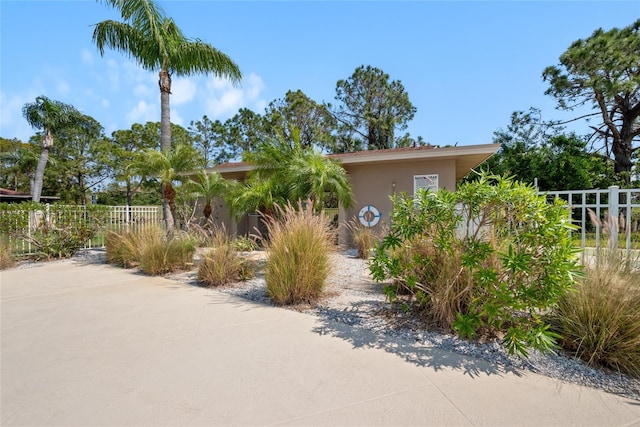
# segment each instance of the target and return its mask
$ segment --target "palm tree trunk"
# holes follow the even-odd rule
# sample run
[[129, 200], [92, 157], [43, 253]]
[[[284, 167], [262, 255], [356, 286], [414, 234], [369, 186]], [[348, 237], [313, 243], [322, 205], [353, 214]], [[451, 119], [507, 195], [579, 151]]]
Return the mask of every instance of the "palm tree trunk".
[[171, 151], [171, 137], [170, 104], [171, 82], [171, 78], [169, 72], [165, 70], [161, 70], [159, 74], [159, 84], [161, 96], [161, 134], [160, 138], [161, 146], [161, 151], [165, 153]]
[[45, 168], [48, 161], [49, 153], [49, 147], [43, 147], [41, 153], [36, 170], [33, 188], [32, 197], [33, 202], [40, 202], [41, 195], [43, 183], [44, 173]]
[[162, 190], [163, 202], [163, 212], [165, 221], [166, 229], [167, 236], [172, 236], [174, 229], [174, 220], [172, 212], [173, 199], [175, 198], [175, 191], [170, 183], [163, 183], [161, 186]]
[[[171, 78], [169, 72], [163, 69], [159, 74], [159, 85], [161, 96], [161, 133], [160, 140], [162, 152], [167, 153], [171, 150], [170, 94], [171, 92]], [[162, 184], [162, 195], [163, 213], [167, 235], [172, 235], [174, 227], [174, 221], [169, 201], [165, 196], [166, 184]]]
[[35, 202], [40, 202], [44, 176], [44, 171], [46, 167], [48, 160], [50, 148], [53, 146], [53, 137], [49, 129], [45, 129], [45, 135], [42, 142], [42, 149], [40, 157], [36, 168], [34, 181], [32, 195], [32, 200]]

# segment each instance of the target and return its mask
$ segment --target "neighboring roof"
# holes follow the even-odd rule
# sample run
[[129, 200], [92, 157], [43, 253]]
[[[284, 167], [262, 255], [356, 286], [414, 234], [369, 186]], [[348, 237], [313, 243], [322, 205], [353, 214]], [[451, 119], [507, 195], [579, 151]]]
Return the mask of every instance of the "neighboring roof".
[[[30, 201], [33, 197], [29, 194], [23, 193], [13, 190], [2, 188], [0, 188], [0, 202], [13, 202]], [[59, 197], [47, 196], [41, 196], [41, 201], [50, 201], [59, 199]]]
[[[456, 159], [456, 180], [461, 179], [475, 168], [494, 154], [500, 149], [500, 144], [483, 144], [481, 145], [462, 146], [439, 148], [434, 146], [412, 147], [354, 152], [328, 155], [330, 158], [338, 160], [344, 166], [382, 163], [415, 160]], [[254, 169], [254, 165], [244, 162], [222, 164], [207, 170], [225, 174], [246, 172]]]

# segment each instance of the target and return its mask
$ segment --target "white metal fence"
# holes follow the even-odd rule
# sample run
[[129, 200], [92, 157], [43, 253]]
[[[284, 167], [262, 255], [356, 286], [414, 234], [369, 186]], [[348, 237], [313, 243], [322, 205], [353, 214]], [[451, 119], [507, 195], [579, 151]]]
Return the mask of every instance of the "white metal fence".
[[85, 206], [62, 206], [45, 204], [44, 209], [30, 210], [13, 209], [6, 211], [0, 211], [3, 218], [4, 229], [1, 231], [4, 236], [11, 244], [11, 250], [14, 255], [21, 256], [35, 253], [37, 249], [32, 241], [41, 231], [43, 223], [53, 227], [59, 227], [69, 224], [82, 224], [95, 229], [96, 231], [93, 237], [85, 243], [84, 248], [97, 248], [104, 247], [105, 238], [109, 232], [136, 231], [154, 225], [162, 224], [162, 210], [160, 206], [104, 206], [105, 211], [98, 215], [88, 215]]
[[626, 256], [630, 255], [634, 245], [640, 240], [640, 234], [638, 234], [638, 218], [640, 218], [640, 189], [621, 189], [616, 186], [612, 186], [607, 189], [559, 191], [552, 191], [541, 193], [546, 195], [548, 199], [559, 198], [565, 201], [571, 211], [574, 224], [579, 225], [580, 245], [584, 254], [586, 248], [592, 247], [597, 250], [601, 248], [617, 248], [623, 250]]

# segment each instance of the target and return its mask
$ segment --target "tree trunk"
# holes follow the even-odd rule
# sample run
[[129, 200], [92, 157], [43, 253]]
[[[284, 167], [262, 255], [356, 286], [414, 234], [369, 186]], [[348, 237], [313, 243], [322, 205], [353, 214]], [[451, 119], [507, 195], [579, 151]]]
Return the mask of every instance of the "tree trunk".
[[171, 136], [170, 105], [171, 83], [171, 77], [168, 71], [162, 70], [159, 74], [159, 84], [161, 96], [161, 133], [160, 140], [162, 152], [169, 152], [171, 149]]
[[632, 158], [633, 151], [632, 147], [633, 137], [629, 136], [626, 137], [622, 136], [618, 141], [614, 140], [613, 147], [613, 152], [615, 160], [614, 165], [615, 172], [617, 176], [622, 178], [626, 187], [631, 183], [631, 173], [633, 165]]
[[77, 177], [78, 181], [79, 190], [80, 192], [81, 204], [82, 206], [86, 206], [87, 204], [86, 189], [84, 185], [84, 175], [80, 172]]
[[162, 196], [163, 212], [165, 221], [166, 229], [167, 236], [172, 236], [174, 229], [174, 220], [172, 212], [174, 203], [175, 191], [171, 185], [172, 184], [164, 183], [161, 185], [162, 191]]
[[51, 133], [49, 129], [45, 129], [45, 135], [42, 142], [42, 149], [41, 153], [36, 169], [34, 181], [33, 185], [32, 198], [33, 202], [40, 202], [41, 195], [43, 183], [44, 173], [48, 160], [50, 148], [53, 146], [53, 138]]
[[132, 193], [131, 182], [128, 178], [126, 181], [126, 196], [127, 204], [128, 206], [132, 206]]
[[[171, 90], [171, 77], [169, 71], [162, 69], [159, 74], [159, 85], [161, 96], [161, 131], [160, 142], [162, 152], [167, 153], [171, 150], [170, 96]], [[165, 196], [165, 191], [167, 184], [162, 184], [162, 193], [163, 213], [167, 235], [172, 235], [174, 227], [174, 220], [169, 202]]]

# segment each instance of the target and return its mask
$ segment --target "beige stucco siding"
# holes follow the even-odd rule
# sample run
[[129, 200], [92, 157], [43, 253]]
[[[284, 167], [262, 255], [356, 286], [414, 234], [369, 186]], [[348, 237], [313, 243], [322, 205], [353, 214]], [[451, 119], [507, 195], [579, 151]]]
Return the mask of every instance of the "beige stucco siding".
[[[441, 159], [430, 161], [421, 160], [417, 161], [388, 162], [375, 164], [349, 165], [344, 166], [348, 173], [352, 186], [355, 201], [352, 207], [348, 209], [340, 209], [339, 219], [340, 223], [348, 222], [357, 216], [361, 209], [371, 204], [380, 212], [381, 220], [373, 229], [379, 229], [384, 224], [389, 225], [390, 213], [392, 208], [391, 195], [395, 194], [399, 195], [403, 192], [413, 196], [414, 175], [438, 174], [439, 182], [439, 188], [454, 191], [456, 183], [456, 168], [455, 159]], [[348, 243], [348, 233], [343, 229], [340, 234], [342, 242]]]

